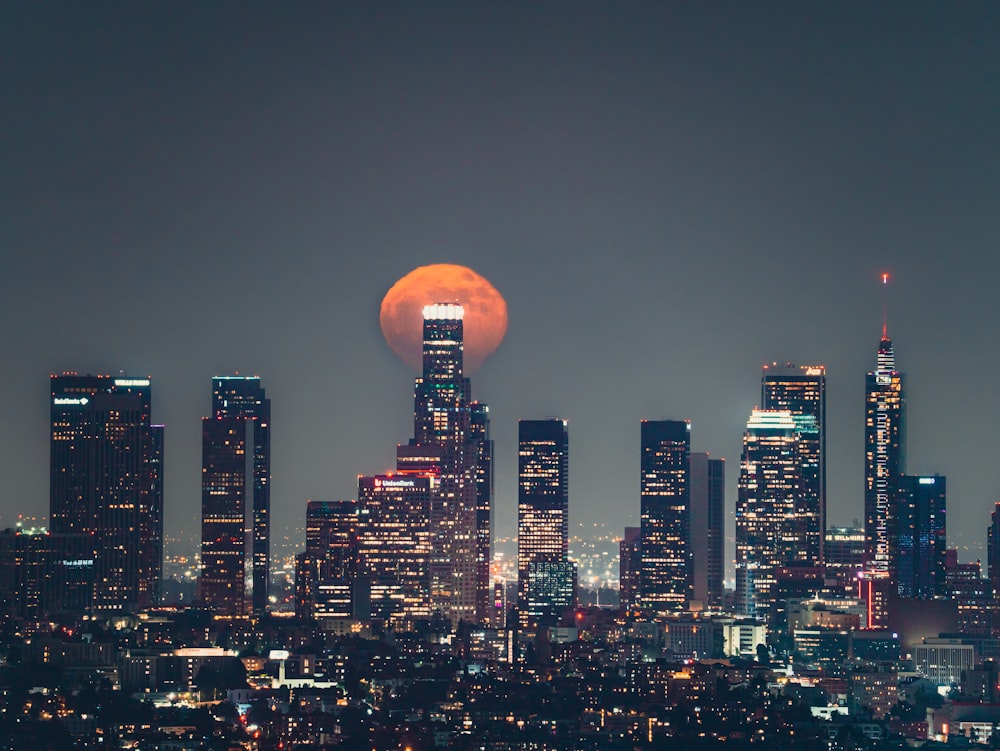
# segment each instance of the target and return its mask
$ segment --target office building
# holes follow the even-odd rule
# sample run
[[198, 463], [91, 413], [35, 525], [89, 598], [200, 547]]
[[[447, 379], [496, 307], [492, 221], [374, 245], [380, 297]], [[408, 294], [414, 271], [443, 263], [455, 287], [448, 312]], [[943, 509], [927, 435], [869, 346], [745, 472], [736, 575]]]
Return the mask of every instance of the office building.
[[264, 612], [268, 601], [270, 578], [270, 403], [258, 377], [218, 376], [213, 378], [212, 416], [202, 420], [202, 569], [199, 585], [199, 598], [222, 614], [243, 615], [247, 611], [245, 571], [249, 557], [251, 577], [250, 611], [257, 616]]
[[905, 395], [903, 374], [896, 370], [892, 343], [883, 327], [883, 334], [878, 350], [875, 369], [866, 374], [865, 416], [865, 508], [866, 570], [876, 576], [887, 576], [890, 568], [889, 515], [893, 480], [905, 472]]
[[307, 502], [306, 523], [306, 550], [296, 557], [296, 616], [302, 618], [350, 618], [356, 614], [353, 597], [358, 571], [358, 507], [355, 501], [311, 501]]
[[773, 592], [779, 567], [805, 563], [804, 526], [795, 513], [799, 505], [800, 481], [800, 438], [791, 413], [786, 410], [769, 411], [754, 409], [749, 419], [743, 441], [736, 512], [736, 590], [737, 610], [742, 614], [766, 619], [773, 615], [774, 605]]
[[692, 593], [692, 580], [690, 534], [691, 515], [690, 502], [690, 422], [681, 420], [643, 421], [641, 425], [640, 487], [640, 519], [641, 552], [640, 597], [643, 608], [656, 612], [678, 611], [684, 608]]
[[575, 567], [568, 559], [568, 430], [565, 419], [519, 420], [518, 470], [518, 607], [522, 626], [553, 626], [565, 610], [575, 605]]
[[[481, 482], [492, 481], [476, 474], [475, 461], [479, 452], [488, 450], [488, 423], [482, 424], [489, 411], [479, 411], [480, 425], [472, 426], [471, 383], [463, 373], [464, 331], [464, 309], [460, 304], [434, 303], [423, 307], [423, 374], [414, 381], [414, 434], [408, 450], [433, 458], [434, 465], [426, 468], [437, 476], [431, 512], [433, 554], [430, 563], [432, 608], [449, 620], [453, 627], [460, 621], [476, 622], [478, 609], [484, 604], [479, 560], [481, 548], [478, 528]], [[397, 465], [400, 471], [414, 468], [414, 463]]]
[[470, 430], [476, 501], [476, 622], [487, 623], [491, 621], [494, 608], [490, 587], [493, 552], [492, 544], [494, 483], [493, 464], [493, 441], [490, 435], [489, 405], [476, 401], [470, 404]]
[[721, 607], [723, 598], [724, 556], [724, 522], [725, 518], [724, 491], [725, 461], [721, 459], [711, 459], [708, 453], [692, 452], [690, 456], [690, 496], [691, 516], [690, 531], [693, 592], [693, 599], [707, 608], [717, 609]]
[[162, 477], [162, 449], [155, 457], [156, 446], [162, 446], [162, 428], [154, 431], [151, 424], [151, 392], [150, 379], [66, 374], [51, 377], [50, 527], [54, 535], [87, 535], [91, 541], [91, 554], [73, 560], [81, 566], [92, 566], [93, 589], [86, 609], [96, 612], [129, 611], [153, 605], [159, 589], [162, 530], [162, 485], [157, 478]]
[[620, 608], [625, 612], [639, 607], [639, 597], [641, 562], [641, 531], [639, 527], [625, 527], [623, 537], [619, 544], [619, 596]]
[[929, 599], [947, 596], [946, 574], [946, 478], [942, 476], [904, 476], [895, 477], [891, 485], [891, 497], [888, 522], [890, 565], [890, 577], [900, 598]]
[[841, 586], [856, 588], [858, 575], [865, 567], [865, 539], [864, 528], [859, 526], [851, 527], [831, 527], [825, 533], [824, 554], [825, 568], [828, 577], [837, 581]]
[[791, 363], [774, 363], [763, 368], [762, 381], [762, 409], [767, 410], [789, 410], [799, 435], [800, 463], [800, 484], [799, 505], [795, 514], [804, 522], [804, 543], [807, 561], [811, 564], [821, 563], [824, 559], [823, 543], [826, 526], [826, 371], [824, 366], [797, 366]]
[[359, 476], [358, 484], [357, 523], [359, 574], [370, 587], [370, 613], [372, 618], [397, 626], [420, 619], [429, 619], [433, 612], [431, 567], [433, 551], [432, 506], [437, 495], [439, 479], [433, 475], [390, 475]]

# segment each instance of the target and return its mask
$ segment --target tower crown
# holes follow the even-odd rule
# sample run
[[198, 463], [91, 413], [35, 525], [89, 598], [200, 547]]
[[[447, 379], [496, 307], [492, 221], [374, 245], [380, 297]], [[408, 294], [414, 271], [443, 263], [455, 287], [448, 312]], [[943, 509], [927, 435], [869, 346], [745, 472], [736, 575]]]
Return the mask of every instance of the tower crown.
[[876, 368], [879, 371], [895, 371], [895, 362], [892, 341], [884, 332], [878, 350]]
[[457, 303], [438, 303], [424, 306], [422, 311], [424, 320], [462, 320], [464, 317], [464, 309], [462, 305]]

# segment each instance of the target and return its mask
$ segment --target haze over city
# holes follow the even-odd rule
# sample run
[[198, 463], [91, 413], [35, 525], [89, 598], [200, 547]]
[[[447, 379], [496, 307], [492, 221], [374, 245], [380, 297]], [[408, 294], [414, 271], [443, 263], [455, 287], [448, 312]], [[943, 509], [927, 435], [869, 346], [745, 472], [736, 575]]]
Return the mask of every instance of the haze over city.
[[498, 535], [514, 532], [517, 418], [558, 416], [569, 420], [571, 529], [603, 523], [614, 534], [639, 520], [639, 420], [666, 417], [692, 420], [692, 449], [726, 457], [729, 535], [742, 433], [760, 394], [761, 365], [775, 360], [828, 367], [828, 521], [840, 525], [862, 517], [864, 373], [873, 368], [884, 314], [879, 274], [889, 271], [888, 329], [907, 382], [907, 470], [948, 476], [948, 540], [966, 560], [981, 557], [991, 507], [1000, 495], [995, 423], [1000, 401], [989, 375], [1000, 370], [996, 304], [1000, 103], [999, 9], [993, 5], [882, 4], [862, 9], [829, 4], [611, 6], [573, 3], [503, 6], [437, 3], [392, 8], [362, 3], [323, 6], [9, 5], [0, 10], [0, 32], [11, 72], [0, 84], [7, 114], [0, 169], [5, 176], [0, 346], [7, 356], [0, 523], [48, 511], [49, 373], [119, 373], [153, 377], [153, 420], [166, 424], [165, 520], [168, 534], [198, 536], [201, 417], [209, 414], [213, 374], [259, 374], [272, 402], [272, 504], [275, 528], [302, 526], [306, 498], [355, 498], [358, 475], [389, 470], [412, 429], [412, 372], [386, 347], [379, 330], [379, 302], [395, 280], [420, 265], [446, 262], [467, 265], [490, 280], [508, 302], [509, 328], [503, 344], [472, 376], [473, 394], [492, 406]]

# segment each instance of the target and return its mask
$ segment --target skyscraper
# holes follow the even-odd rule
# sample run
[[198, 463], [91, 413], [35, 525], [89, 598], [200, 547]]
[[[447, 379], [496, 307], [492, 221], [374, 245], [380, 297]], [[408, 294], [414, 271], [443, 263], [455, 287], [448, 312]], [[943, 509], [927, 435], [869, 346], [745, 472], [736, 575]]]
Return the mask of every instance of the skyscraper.
[[306, 521], [306, 550], [296, 558], [296, 615], [301, 618], [348, 618], [355, 614], [354, 593], [358, 570], [358, 504], [354, 501], [311, 501], [307, 502]]
[[370, 585], [371, 616], [384, 622], [398, 625], [403, 621], [429, 618], [432, 614], [431, 572], [433, 552], [432, 509], [437, 492], [438, 478], [433, 475], [377, 475], [358, 477], [358, 552], [361, 574]]
[[568, 558], [568, 430], [566, 421], [559, 419], [519, 420], [518, 469], [518, 607], [522, 626], [552, 626], [563, 612], [575, 604], [575, 568]]
[[471, 403], [471, 414], [470, 431], [474, 465], [473, 474], [476, 492], [476, 621], [483, 624], [491, 619], [495, 606], [490, 589], [490, 568], [493, 556], [492, 534], [494, 485], [493, 464], [493, 441], [490, 436], [489, 406], [477, 401]]
[[690, 422], [679, 420], [646, 421], [641, 422], [640, 493], [641, 519], [640, 523], [641, 549], [640, 600], [643, 608], [658, 612], [681, 610], [692, 596], [693, 575], [691, 561], [690, 534], [691, 515], [690, 494]]
[[[162, 450], [156, 457], [152, 424], [150, 379], [66, 374], [51, 377], [50, 523], [55, 540], [64, 535], [90, 535], [93, 556], [72, 561], [75, 566], [93, 566], [93, 588], [88, 607], [96, 611], [131, 610], [150, 606], [159, 587], [161, 561], [157, 559], [158, 541], [162, 540], [162, 486], [153, 477], [161, 472]], [[156, 437], [162, 446], [162, 428]]]
[[251, 609], [254, 614], [263, 613], [267, 605], [269, 586], [270, 490], [270, 403], [258, 377], [218, 376], [213, 378], [212, 417], [202, 419], [202, 569], [200, 583], [200, 598], [223, 614], [240, 615], [245, 613], [245, 571], [248, 554], [247, 531], [248, 522], [250, 527], [251, 593]]
[[893, 347], [884, 324], [876, 359], [876, 368], [866, 374], [865, 418], [865, 570], [862, 575], [862, 591], [868, 603], [866, 623], [868, 628], [883, 628], [888, 622], [889, 590], [894, 586], [891, 581], [891, 557], [889, 531], [892, 482], [905, 472], [905, 400], [904, 375], [896, 370]]
[[875, 369], [866, 375], [865, 416], [865, 526], [867, 571], [877, 576], [886, 576], [890, 568], [890, 555], [888, 534], [889, 512], [892, 481], [905, 472], [905, 404], [904, 375], [896, 370], [892, 343], [883, 326], [883, 333], [878, 350]]
[[946, 596], [948, 592], [946, 584], [946, 478], [942, 476], [904, 476], [896, 477], [890, 484], [891, 497], [888, 524], [890, 575], [899, 596], [904, 598], [929, 599]]
[[434, 459], [434, 466], [426, 466], [437, 475], [431, 507], [432, 553], [430, 564], [432, 610], [445, 616], [454, 626], [461, 620], [472, 623], [476, 620], [478, 606], [484, 604], [478, 562], [482, 548], [478, 528], [480, 492], [492, 479], [476, 473], [476, 458], [490, 450], [487, 411], [479, 410], [479, 424], [473, 427], [470, 380], [463, 375], [463, 307], [457, 304], [437, 303], [423, 307], [423, 375], [414, 382], [414, 436], [408, 448], [400, 447], [398, 468], [403, 471], [407, 464], [413, 466], [412, 453]]
[[737, 608], [741, 613], [766, 619], [774, 614], [773, 590], [778, 568], [806, 562], [803, 528], [796, 516], [800, 503], [800, 439], [792, 414], [787, 410], [769, 411], [754, 409], [749, 419], [743, 441], [736, 513], [736, 592]]
[[639, 597], [641, 562], [641, 540], [639, 527], [625, 527], [623, 537], [619, 544], [619, 589], [620, 607], [624, 612], [639, 606]]
[[826, 421], [825, 417], [826, 373], [824, 366], [797, 366], [790, 363], [780, 364], [774, 363], [763, 368], [762, 383], [762, 408], [766, 410], [789, 410], [799, 435], [801, 487], [796, 515], [804, 526], [804, 542], [807, 561], [813, 565], [824, 561], [823, 547], [826, 523]]
[[693, 598], [709, 608], [720, 608], [723, 599], [724, 557], [725, 538], [724, 533], [724, 485], [725, 463], [723, 459], [711, 459], [708, 453], [691, 452], [690, 457], [690, 471], [689, 475], [691, 518], [690, 530]]

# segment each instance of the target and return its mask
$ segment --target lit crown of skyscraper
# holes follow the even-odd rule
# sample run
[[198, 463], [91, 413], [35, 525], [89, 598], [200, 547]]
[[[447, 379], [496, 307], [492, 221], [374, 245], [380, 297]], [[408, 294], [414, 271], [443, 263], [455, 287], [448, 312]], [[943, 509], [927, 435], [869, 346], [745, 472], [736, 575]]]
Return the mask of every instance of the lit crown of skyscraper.
[[462, 320], [464, 317], [464, 309], [461, 304], [453, 303], [439, 303], [441, 302], [423, 306], [423, 316], [424, 320]]
[[786, 410], [766, 410], [754, 409], [748, 421], [747, 426], [748, 429], [767, 429], [794, 430], [796, 426], [790, 411]]

